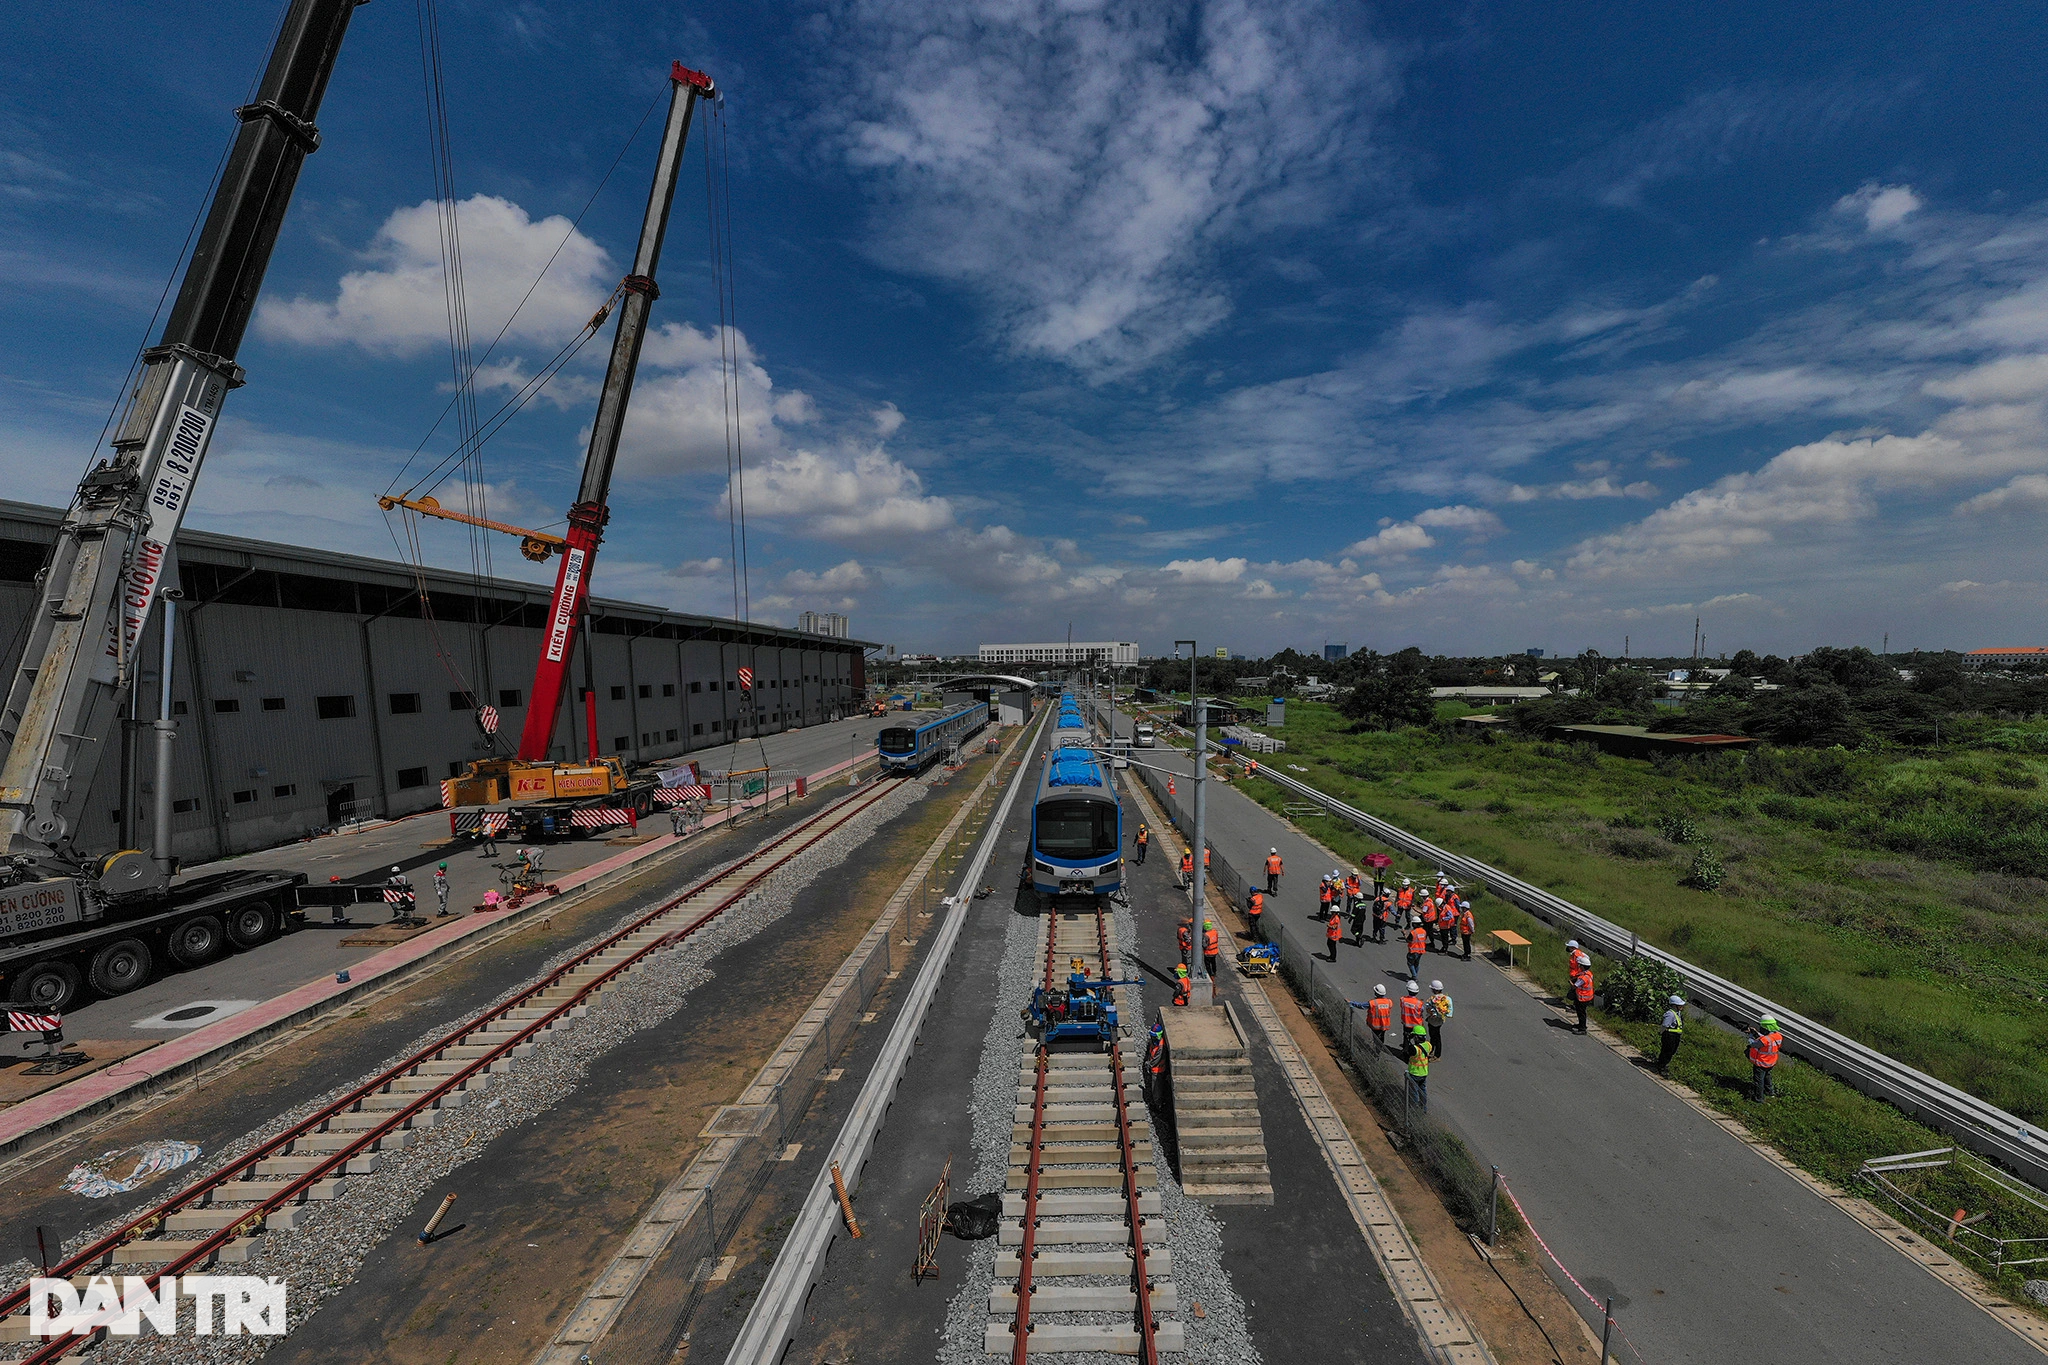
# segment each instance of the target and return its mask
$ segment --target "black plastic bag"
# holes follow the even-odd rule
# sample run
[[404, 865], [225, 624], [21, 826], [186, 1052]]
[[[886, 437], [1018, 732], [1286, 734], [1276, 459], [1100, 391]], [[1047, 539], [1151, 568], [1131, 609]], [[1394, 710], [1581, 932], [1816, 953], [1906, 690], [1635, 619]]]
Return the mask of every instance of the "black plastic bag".
[[958, 1201], [949, 1205], [946, 1212], [946, 1228], [957, 1238], [963, 1240], [979, 1240], [997, 1235], [1002, 1211], [1002, 1196], [998, 1193], [990, 1193], [969, 1201]]

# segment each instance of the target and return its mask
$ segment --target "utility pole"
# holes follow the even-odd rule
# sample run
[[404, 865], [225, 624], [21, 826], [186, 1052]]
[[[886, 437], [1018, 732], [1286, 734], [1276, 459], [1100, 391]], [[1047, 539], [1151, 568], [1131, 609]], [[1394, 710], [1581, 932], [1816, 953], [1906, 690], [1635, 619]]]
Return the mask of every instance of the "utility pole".
[[1190, 996], [1190, 1006], [1207, 1007], [1214, 1004], [1213, 983], [1207, 972], [1203, 954], [1202, 919], [1205, 908], [1205, 789], [1206, 709], [1201, 703], [1197, 692], [1198, 641], [1175, 641], [1176, 652], [1183, 642], [1189, 647], [1190, 675], [1190, 717], [1194, 734], [1194, 820], [1191, 895], [1192, 938]]

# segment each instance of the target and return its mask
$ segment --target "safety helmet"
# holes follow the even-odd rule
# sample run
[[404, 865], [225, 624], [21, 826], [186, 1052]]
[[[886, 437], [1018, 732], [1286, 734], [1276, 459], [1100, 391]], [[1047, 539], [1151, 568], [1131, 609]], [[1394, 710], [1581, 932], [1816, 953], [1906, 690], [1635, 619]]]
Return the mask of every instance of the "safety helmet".
[[1373, 993], [1377, 996], [1385, 997], [1386, 993], [1385, 984], [1375, 984]]
[[1410, 1032], [1420, 1037], [1427, 1037], [1427, 1027], [1423, 1024], [1419, 1023], [1411, 1026]]
[[1409, 878], [1404, 876], [1402, 879], [1402, 885], [1407, 886], [1412, 885], [1412, 880]]
[[1419, 985], [1415, 980], [1410, 980], [1406, 985], [1406, 992], [1410, 994], [1415, 994], [1419, 993]]
[[1185, 976], [1189, 974], [1189, 968], [1187, 964], [1177, 964], [1175, 969], [1176, 975]]
[[1685, 1002], [1681, 995], [1674, 994], [1668, 997], [1668, 1003], [1675, 1006], [1683, 1006]]
[[1568, 940], [1565, 946], [1571, 949], [1575, 949], [1580, 946], [1577, 940]]
[[1443, 983], [1439, 980], [1433, 980], [1431, 983], [1431, 989], [1440, 993], [1443, 989]]
[[393, 865], [390, 870], [394, 874], [399, 874], [402, 868], [398, 865]]
[[440, 870], [446, 870], [448, 865], [444, 860], [437, 865]]
[[1778, 1023], [1773, 1016], [1765, 1015], [1760, 1020], [1761, 1025], [1768, 1030], [1775, 1031], [1778, 1027]]
[[1277, 854], [1277, 847], [1269, 847], [1269, 853]]
[[1205, 917], [1203, 921], [1204, 928], [1209, 928], [1213, 927], [1213, 921]]

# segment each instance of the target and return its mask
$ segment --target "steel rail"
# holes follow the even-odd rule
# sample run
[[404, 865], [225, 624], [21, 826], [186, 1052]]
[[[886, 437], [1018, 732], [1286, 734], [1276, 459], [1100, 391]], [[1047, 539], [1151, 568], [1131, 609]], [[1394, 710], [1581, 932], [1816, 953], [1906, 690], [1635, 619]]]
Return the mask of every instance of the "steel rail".
[[823, 1268], [825, 1254], [836, 1235], [838, 1209], [829, 1174], [830, 1163], [837, 1161], [850, 1192], [857, 1192], [865, 1162], [890, 1108], [963, 927], [974, 887], [978, 886], [1031, 766], [1030, 759], [1045, 728], [1042, 712], [1036, 735], [1019, 743], [1017, 768], [973, 855], [963, 865], [956, 893], [874, 1064], [836, 1138], [821, 1159], [820, 1169], [727, 1356], [725, 1365], [779, 1365], [790, 1343], [801, 1311]]
[[[265, 1196], [241, 1211], [244, 1215], [165, 1261], [145, 1279], [153, 1291], [160, 1279], [210, 1259], [218, 1249], [351, 1161], [579, 1006], [626, 970], [705, 927], [793, 859], [898, 788], [905, 778], [874, 784], [818, 813], [631, 922], [544, 976], [515, 997], [490, 1008], [234, 1161], [164, 1200], [50, 1270], [49, 1278], [64, 1278], [95, 1266], [121, 1246], [143, 1239], [169, 1216], [216, 1192], [376, 1093], [540, 994], [662, 916], [795, 841], [802, 844], [770, 859], [683, 928], [643, 945], [492, 1048], [407, 1103], [302, 1174], [265, 1187]], [[45, 1365], [98, 1333], [94, 1331], [50, 1338], [19, 1365]], [[13, 1313], [29, 1300], [29, 1286], [23, 1285], [0, 1300], [0, 1318]]]
[[[1140, 1359], [1147, 1365], [1157, 1365], [1156, 1320], [1151, 1307], [1151, 1287], [1144, 1243], [1141, 1197], [1138, 1190], [1134, 1148], [1125, 1089], [1120, 1040], [1113, 1040], [1110, 1049], [1113, 1091], [1115, 1099], [1127, 1218], [1130, 1229], [1136, 1321], [1140, 1339]], [[1096, 912], [1101, 976], [1109, 980], [1110, 960], [1106, 917], [1100, 909]]]
[[1036, 1252], [1036, 1233], [1044, 1135], [1045, 1106], [1049, 1077], [1049, 1056], [1042, 1038], [1037, 1049], [1033, 1106], [1026, 1186], [1022, 1211], [1022, 1239], [1019, 1252], [1018, 1305], [1013, 1324], [1012, 1365], [1025, 1365], [1029, 1350], [1030, 1318]]
[[1747, 1025], [1768, 1014], [1779, 1022], [1788, 1051], [1867, 1094], [1890, 1102], [1908, 1115], [1944, 1131], [1981, 1156], [1995, 1160], [2037, 1188], [2048, 1190], [2048, 1136], [2025, 1120], [1659, 948], [1642, 943], [1637, 935], [1572, 903], [1477, 860], [1454, 854], [1261, 763], [1253, 772], [1287, 790], [1312, 799], [1381, 842], [1470, 880], [1480, 880], [1504, 899], [1614, 958], [1645, 957], [1671, 967], [1684, 982], [1691, 1002], [1734, 1024]]

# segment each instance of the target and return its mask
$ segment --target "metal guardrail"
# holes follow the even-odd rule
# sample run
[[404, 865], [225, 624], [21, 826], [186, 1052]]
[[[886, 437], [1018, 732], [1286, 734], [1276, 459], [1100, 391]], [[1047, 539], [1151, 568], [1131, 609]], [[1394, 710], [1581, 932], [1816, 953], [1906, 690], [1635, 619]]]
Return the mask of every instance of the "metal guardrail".
[[1641, 943], [1638, 936], [1570, 902], [1476, 860], [1453, 854], [1374, 816], [1358, 810], [1305, 783], [1260, 764], [1255, 774], [1299, 795], [1317, 800], [1332, 814], [1353, 823], [1379, 841], [1465, 880], [1483, 880], [1487, 889], [1539, 919], [1563, 930], [1611, 958], [1646, 957], [1672, 967], [1686, 983], [1689, 1001], [1741, 1027], [1768, 1013], [1780, 1022], [1786, 1050], [1864, 1093], [1890, 1102], [1910, 1116], [1939, 1129], [1979, 1155], [1991, 1158], [2036, 1187], [2048, 1190], [2048, 1135], [2013, 1115], [1654, 946]]
[[1044, 727], [1041, 719], [1038, 732], [1020, 742], [1018, 769], [962, 871], [957, 892], [874, 1065], [837, 1137], [823, 1156], [818, 1173], [726, 1360], [726, 1365], [778, 1365], [791, 1344], [803, 1307], [824, 1267], [825, 1255], [837, 1232], [840, 1208], [830, 1173], [838, 1168], [850, 1190], [857, 1190], [868, 1155], [888, 1113], [965, 921], [966, 914], [1028, 772]]

